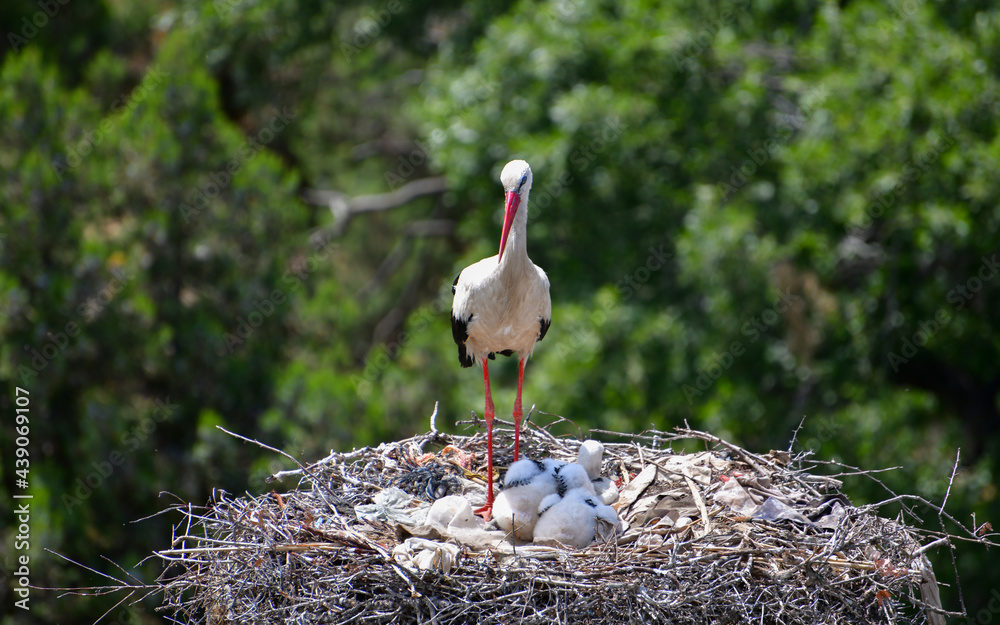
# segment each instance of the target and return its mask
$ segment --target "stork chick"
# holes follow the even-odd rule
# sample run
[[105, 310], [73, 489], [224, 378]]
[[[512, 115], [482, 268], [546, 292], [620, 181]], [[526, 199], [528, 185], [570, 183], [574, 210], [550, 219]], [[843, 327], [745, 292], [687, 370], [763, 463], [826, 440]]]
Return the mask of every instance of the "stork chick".
[[[577, 548], [585, 547], [594, 541], [597, 519], [604, 520], [617, 530], [620, 526], [620, 521], [614, 509], [598, 501], [593, 494], [579, 488], [570, 491], [542, 513], [535, 527], [534, 542], [555, 541]], [[543, 499], [542, 506], [548, 502]], [[551, 499], [558, 496], [552, 494]]]
[[620, 522], [614, 509], [602, 503], [596, 497], [593, 485], [585, 469], [580, 464], [565, 465], [557, 474], [563, 477], [562, 485], [564, 489], [543, 499], [539, 507], [539, 518], [535, 526], [533, 538], [535, 542], [544, 541], [556, 541], [577, 548], [587, 547], [594, 540], [597, 520], [602, 519], [618, 529]]
[[619, 497], [619, 493], [612, 480], [606, 477], [601, 477], [601, 468], [604, 445], [597, 440], [588, 440], [583, 442], [579, 451], [577, 463], [585, 468], [600, 502], [607, 505], [615, 503]]
[[493, 514], [498, 526], [505, 531], [512, 533], [515, 538], [522, 541], [531, 541], [538, 516], [539, 504], [545, 497], [558, 491], [556, 473], [565, 463], [550, 459], [539, 461], [526, 458], [514, 463], [508, 468], [501, 491], [495, 500]]

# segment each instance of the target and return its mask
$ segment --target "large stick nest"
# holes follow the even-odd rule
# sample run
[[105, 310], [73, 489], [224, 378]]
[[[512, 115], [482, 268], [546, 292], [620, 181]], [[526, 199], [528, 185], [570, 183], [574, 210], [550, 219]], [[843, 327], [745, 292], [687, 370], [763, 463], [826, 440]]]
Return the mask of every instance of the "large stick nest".
[[[687, 429], [631, 435], [591, 431], [605, 443], [603, 474], [623, 482], [619, 513], [629, 529], [579, 550], [502, 542], [481, 551], [462, 546], [453, 565], [423, 570], [407, 567], [392, 552], [415, 529], [399, 522], [360, 520], [354, 507], [372, 504], [374, 495], [391, 486], [402, 486], [426, 502], [447, 492], [483, 501], [486, 437], [449, 435], [433, 430], [430, 434], [345, 453], [335, 453], [314, 464], [272, 476], [276, 479], [299, 478], [295, 489], [239, 498], [219, 492], [208, 507], [176, 506], [183, 517], [175, 529], [171, 548], [155, 554], [168, 565], [157, 583], [165, 598], [161, 608], [179, 621], [197, 623], [650, 623], [944, 623], [936, 582], [925, 553], [929, 547], [947, 543], [948, 536], [907, 526], [902, 513], [895, 520], [879, 517], [879, 505], [854, 507], [841, 491], [841, 481], [807, 472], [808, 454], [756, 454], [702, 432]], [[772, 492], [803, 518], [770, 520], [738, 512], [722, 492]], [[554, 436], [532, 424], [521, 435], [521, 451], [530, 457], [575, 460], [581, 441]], [[509, 463], [513, 430], [500, 428], [496, 432], [497, 465]], [[702, 441], [703, 452], [681, 454], [671, 448], [691, 439]]]

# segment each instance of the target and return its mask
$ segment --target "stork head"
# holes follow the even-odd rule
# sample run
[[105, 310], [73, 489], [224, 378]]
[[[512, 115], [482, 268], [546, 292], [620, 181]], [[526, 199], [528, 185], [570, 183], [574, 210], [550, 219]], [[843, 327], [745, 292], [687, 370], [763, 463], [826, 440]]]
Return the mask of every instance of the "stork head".
[[522, 160], [515, 160], [510, 162], [504, 167], [500, 178], [505, 191], [505, 213], [498, 262], [502, 259], [509, 233], [519, 206], [522, 194], [527, 194], [532, 184], [532, 173], [529, 164]]

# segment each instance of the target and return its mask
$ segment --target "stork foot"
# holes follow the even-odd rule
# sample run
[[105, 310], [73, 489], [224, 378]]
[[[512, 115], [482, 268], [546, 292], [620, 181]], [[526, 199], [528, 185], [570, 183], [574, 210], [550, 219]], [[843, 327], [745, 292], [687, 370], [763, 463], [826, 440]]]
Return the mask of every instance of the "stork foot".
[[491, 518], [493, 504], [491, 502], [486, 505], [478, 509], [474, 510], [474, 514], [478, 515], [483, 517], [484, 521], [489, 522]]

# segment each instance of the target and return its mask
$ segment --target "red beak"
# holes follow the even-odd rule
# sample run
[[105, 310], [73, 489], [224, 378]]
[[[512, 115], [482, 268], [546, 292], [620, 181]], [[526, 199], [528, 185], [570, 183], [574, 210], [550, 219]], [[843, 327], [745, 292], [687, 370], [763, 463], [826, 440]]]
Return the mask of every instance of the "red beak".
[[520, 200], [520, 195], [513, 191], [506, 193], [505, 208], [505, 214], [500, 245], [498, 263], [502, 258], [508, 237]]

